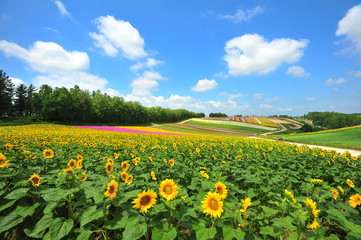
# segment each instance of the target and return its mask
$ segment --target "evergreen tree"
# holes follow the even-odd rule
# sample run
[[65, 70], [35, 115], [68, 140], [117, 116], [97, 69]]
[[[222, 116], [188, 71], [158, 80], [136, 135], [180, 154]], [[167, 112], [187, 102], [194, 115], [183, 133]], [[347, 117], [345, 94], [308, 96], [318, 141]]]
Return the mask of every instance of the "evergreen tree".
[[27, 98], [28, 93], [26, 85], [22, 84], [21, 84], [16, 88], [15, 93], [14, 108], [17, 115], [21, 116], [25, 116], [26, 115], [27, 105]]
[[12, 101], [13, 97], [14, 85], [11, 80], [6, 74], [3, 70], [0, 70], [0, 118], [2, 118], [7, 117], [11, 115], [12, 107]]

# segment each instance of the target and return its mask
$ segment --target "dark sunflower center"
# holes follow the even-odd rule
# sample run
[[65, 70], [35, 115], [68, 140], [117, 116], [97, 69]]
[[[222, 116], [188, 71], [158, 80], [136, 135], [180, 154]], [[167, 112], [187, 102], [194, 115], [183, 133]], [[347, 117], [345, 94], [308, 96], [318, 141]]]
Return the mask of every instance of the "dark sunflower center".
[[39, 178], [36, 177], [32, 179], [34, 184], [35, 184], [39, 183]]
[[172, 187], [168, 185], [169, 186], [167, 186], [164, 188], [164, 192], [167, 194], [171, 194], [172, 192]]
[[209, 205], [209, 209], [210, 208], [213, 210], [217, 210], [218, 208], [218, 201], [214, 199], [211, 199], [208, 204]]
[[110, 186], [109, 189], [109, 193], [111, 194], [115, 192], [115, 187], [114, 186]]
[[51, 156], [51, 152], [49, 151], [48, 151], [44, 154], [47, 156]]
[[223, 194], [223, 189], [221, 187], [217, 187], [216, 189], [216, 193], [221, 194]]
[[142, 197], [140, 200], [140, 204], [144, 206], [148, 205], [149, 204], [151, 200], [150, 196], [147, 195], [147, 196]]

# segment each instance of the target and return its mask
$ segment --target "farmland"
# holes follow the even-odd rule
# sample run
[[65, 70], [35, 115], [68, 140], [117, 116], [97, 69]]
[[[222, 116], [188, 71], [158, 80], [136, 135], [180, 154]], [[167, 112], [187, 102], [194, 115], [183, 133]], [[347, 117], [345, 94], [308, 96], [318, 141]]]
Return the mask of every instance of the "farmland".
[[157, 239], [343, 239], [356, 239], [361, 234], [360, 213], [360, 157], [328, 151], [256, 139], [193, 135], [182, 135], [146, 134], [110, 131], [47, 124], [6, 127], [1, 127], [0, 182], [0, 237], [4, 239]]
[[283, 139], [286, 141], [296, 142], [308, 144], [322, 145], [327, 146], [331, 146], [340, 148], [353, 149], [361, 150], [361, 126], [355, 126], [357, 127], [352, 127], [340, 129], [322, 131], [318, 132], [286, 135], [283, 135]]

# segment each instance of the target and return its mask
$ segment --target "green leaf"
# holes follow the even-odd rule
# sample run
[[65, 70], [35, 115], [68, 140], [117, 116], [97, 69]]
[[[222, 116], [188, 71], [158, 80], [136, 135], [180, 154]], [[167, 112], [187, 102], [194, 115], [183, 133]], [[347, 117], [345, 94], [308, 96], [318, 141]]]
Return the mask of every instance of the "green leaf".
[[239, 228], [234, 229], [231, 225], [226, 225], [222, 228], [224, 240], [231, 240], [235, 239], [240, 240], [244, 239], [245, 233]]
[[299, 238], [298, 233], [297, 232], [293, 232], [289, 235], [288, 240], [298, 240]]
[[1, 199], [0, 202], [0, 211], [1, 211], [10, 207], [18, 200], [14, 200], [6, 201], [5, 199]]
[[152, 239], [163, 240], [172, 240], [176, 238], [177, 236], [177, 230], [173, 227], [172, 227], [167, 231], [162, 230], [164, 229], [157, 228], [153, 228], [152, 235]]
[[44, 215], [36, 224], [34, 228], [28, 235], [29, 237], [36, 238], [42, 238], [42, 237], [44, 234], [45, 230], [49, 227], [51, 222], [53, 218], [53, 214], [51, 213]]
[[295, 231], [297, 229], [296, 226], [292, 225], [292, 223], [293, 219], [289, 216], [281, 218], [277, 218], [273, 220], [274, 224], [273, 225], [277, 227], [286, 229], [291, 231]]
[[73, 227], [74, 223], [73, 220], [70, 219], [63, 221], [59, 218], [57, 218], [51, 222], [50, 227], [50, 228], [51, 239], [54, 240], [60, 239], [59, 240], [65, 236], [67, 236]]
[[89, 223], [94, 220], [98, 219], [100, 217], [99, 214], [97, 214], [95, 213], [102, 212], [104, 211], [101, 209], [100, 208], [97, 212], [97, 207], [95, 206], [90, 206], [92, 207], [88, 207], [83, 213], [80, 218], [80, 226], [82, 227], [88, 223]]
[[15, 210], [17, 214], [23, 217], [26, 217], [33, 214], [37, 207], [38, 208], [40, 205], [40, 203], [35, 203], [35, 204], [28, 206], [30, 205], [23, 205], [25, 204], [19, 205], [17, 206]]
[[26, 195], [29, 190], [29, 188], [18, 188], [20, 189], [16, 189], [11, 192], [6, 196], [5, 195], [5, 199], [19, 199], [25, 196], [26, 196]]
[[268, 218], [273, 216], [277, 214], [278, 212], [278, 210], [273, 209], [266, 206], [262, 206], [262, 208], [265, 214], [265, 217]]
[[50, 190], [46, 192], [41, 196], [43, 197], [45, 201], [50, 202], [58, 202], [63, 199], [67, 197], [69, 195], [79, 190], [78, 188], [64, 189], [60, 188], [57, 188], [53, 189], [48, 189]]
[[80, 233], [77, 237], [76, 240], [88, 240], [92, 233], [92, 231], [88, 229], [80, 229]]
[[197, 231], [196, 232], [196, 239], [198, 240], [202, 240], [213, 239], [215, 236], [217, 231], [215, 227], [210, 227], [212, 228], [203, 228]]
[[145, 223], [142, 223], [138, 224], [128, 224], [125, 228], [124, 232], [123, 233], [123, 240], [132, 240], [141, 238], [146, 232], [147, 230], [147, 224]]
[[128, 222], [128, 216], [129, 216], [128, 212], [124, 211], [125, 212], [119, 213], [111, 220], [107, 220], [105, 223], [104, 227], [107, 229], [114, 229], [125, 228]]
[[1, 233], [15, 226], [24, 221], [24, 218], [17, 214], [15, 210], [13, 211], [7, 215], [2, 217], [0, 217], [0, 233]]
[[264, 227], [260, 227], [260, 234], [273, 236], [277, 236], [278, 235], [274, 232], [274, 228], [270, 227], [271, 226], [268, 226]]
[[53, 202], [55, 203], [51, 203], [47, 204], [43, 211], [44, 215], [45, 214], [52, 212], [58, 205], [61, 205], [57, 202]]

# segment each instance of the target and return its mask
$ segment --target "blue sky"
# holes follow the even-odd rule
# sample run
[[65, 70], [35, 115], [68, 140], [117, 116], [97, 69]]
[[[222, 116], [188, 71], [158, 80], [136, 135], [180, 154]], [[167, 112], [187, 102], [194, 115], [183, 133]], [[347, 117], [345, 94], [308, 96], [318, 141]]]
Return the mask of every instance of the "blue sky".
[[83, 89], [100, 90], [114, 96], [121, 96], [126, 100], [138, 101], [147, 106], [159, 106], [173, 108], [184, 108], [197, 112], [224, 112], [228, 114], [259, 115], [302, 115], [311, 111], [332, 111], [348, 113], [361, 112], [361, 2], [349, 0], [282, 0], [264, 1], [199, 0], [189, 1], [161, 0], [105, 1], [86, 0], [0, 0], [0, 67], [17, 83], [33, 84], [37, 87], [45, 83], [53, 87], [73, 87], [76, 83]]

